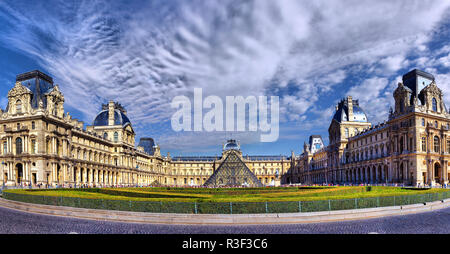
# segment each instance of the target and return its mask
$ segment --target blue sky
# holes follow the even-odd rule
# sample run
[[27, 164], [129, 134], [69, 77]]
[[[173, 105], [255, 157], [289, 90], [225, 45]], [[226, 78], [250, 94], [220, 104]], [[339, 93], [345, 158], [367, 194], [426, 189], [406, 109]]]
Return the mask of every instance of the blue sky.
[[[196, 0], [111, 1], [16, 1], [2, 0], [0, 6], [0, 107], [5, 109], [7, 92], [12, 88], [17, 74], [36, 69], [40, 69], [53, 77], [60, 86], [66, 98], [65, 108], [75, 117], [91, 124], [101, 105], [109, 100], [116, 100], [125, 105], [138, 137], [153, 137], [160, 146], [163, 153], [170, 151], [172, 155], [215, 155], [221, 153], [221, 144], [230, 137], [240, 140], [244, 154], [261, 155], [289, 155], [292, 149], [298, 155], [310, 134], [322, 135], [328, 143], [328, 128], [337, 102], [348, 94], [358, 100], [373, 124], [386, 120], [389, 107], [393, 105], [392, 94], [403, 74], [416, 68], [431, 72], [445, 95], [446, 106], [450, 106], [450, 0], [349, 1], [231, 0], [212, 1]], [[280, 96], [280, 139], [274, 143], [260, 143], [259, 133], [173, 132], [170, 125], [170, 119], [175, 110], [169, 107], [173, 97], [179, 95], [191, 96], [194, 88], [203, 88], [204, 94], [221, 96]]]

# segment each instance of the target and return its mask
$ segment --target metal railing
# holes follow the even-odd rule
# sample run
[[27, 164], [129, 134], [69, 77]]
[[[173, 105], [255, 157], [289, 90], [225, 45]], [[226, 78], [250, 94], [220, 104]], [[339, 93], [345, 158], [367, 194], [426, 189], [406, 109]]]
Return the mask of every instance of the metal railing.
[[275, 213], [296, 213], [330, 211], [381, 207], [410, 205], [413, 204], [423, 204], [450, 198], [450, 191], [438, 193], [433, 193], [410, 195], [360, 198], [336, 200], [300, 201], [268, 202], [166, 202], [144, 201], [118, 200], [92, 199], [72, 197], [54, 196], [43, 196], [22, 194], [7, 192], [3, 192], [3, 198], [16, 201], [37, 204], [83, 208], [126, 211], [157, 213], [205, 214], [252, 214]]

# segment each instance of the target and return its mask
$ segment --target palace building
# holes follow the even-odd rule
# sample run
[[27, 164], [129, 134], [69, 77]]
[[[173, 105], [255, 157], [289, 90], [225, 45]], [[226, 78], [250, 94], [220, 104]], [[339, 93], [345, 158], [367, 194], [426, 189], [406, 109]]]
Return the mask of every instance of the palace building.
[[107, 104], [102, 105], [101, 110], [95, 118], [92, 125], [84, 127], [84, 123], [71, 117], [64, 109], [64, 97], [58, 85], [54, 84], [52, 78], [39, 71], [33, 71], [17, 76], [15, 86], [8, 92], [8, 104], [5, 110], [0, 110], [0, 134], [1, 152], [0, 181], [7, 186], [48, 184], [54, 186], [68, 186], [72, 185], [103, 186], [167, 185], [176, 186], [202, 186], [211, 178], [206, 186], [234, 186], [239, 185], [252, 186], [275, 185], [278, 179], [290, 166], [290, 159], [282, 156], [243, 156], [237, 141], [231, 139], [223, 148], [223, 154], [220, 158], [212, 157], [180, 157], [162, 156], [159, 147], [152, 138], [142, 138], [136, 147], [134, 129], [125, 109], [122, 105], [111, 101]]
[[329, 128], [329, 145], [325, 146], [321, 136], [313, 135], [304, 145], [302, 154], [296, 156], [293, 151], [290, 156], [251, 156], [243, 154], [238, 140], [229, 140], [222, 146], [222, 156], [174, 157], [161, 155], [160, 148], [152, 138], [141, 138], [136, 146], [136, 134], [124, 106], [112, 101], [103, 105], [90, 126], [85, 126], [83, 122], [73, 118], [64, 109], [64, 96], [51, 77], [39, 71], [33, 71], [17, 76], [15, 86], [8, 92], [8, 103], [6, 109], [0, 111], [0, 181], [6, 186], [28, 185], [75, 186], [146, 186], [151, 185], [174, 186], [204, 186], [208, 187], [237, 186], [257, 187], [287, 184], [397, 183], [410, 185], [425, 184], [438, 185], [447, 184], [450, 174], [448, 170], [450, 154], [450, 115], [444, 103], [443, 94], [435, 82], [433, 75], [414, 69], [403, 77], [403, 81], [394, 92], [395, 106], [384, 123], [373, 126], [357, 100], [350, 96], [339, 102]]
[[442, 91], [437, 85], [433, 75], [419, 70], [414, 70], [403, 76], [403, 82], [398, 84], [398, 88], [394, 91], [395, 109], [391, 109], [388, 119], [383, 123], [372, 126], [358, 102], [350, 96], [339, 103], [329, 128], [329, 135], [330, 145], [318, 151], [313, 152], [310, 146], [305, 147], [304, 153], [295, 158], [295, 162], [288, 174], [298, 182], [309, 184], [331, 183], [336, 184], [348, 183], [357, 184], [363, 183], [382, 184], [389, 184], [396, 183], [408, 185], [439, 185], [448, 184], [450, 176], [449, 168], [450, 150], [450, 114], [445, 105]]

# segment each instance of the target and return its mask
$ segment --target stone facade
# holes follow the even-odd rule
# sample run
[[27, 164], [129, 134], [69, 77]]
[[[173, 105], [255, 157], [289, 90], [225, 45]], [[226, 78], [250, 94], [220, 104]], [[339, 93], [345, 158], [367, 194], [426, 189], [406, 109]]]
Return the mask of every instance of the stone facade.
[[126, 111], [121, 105], [112, 101], [104, 105], [91, 126], [84, 127], [84, 123], [71, 117], [64, 109], [64, 96], [58, 85], [54, 85], [52, 78], [38, 71], [18, 75], [16, 83], [8, 93], [8, 105], [5, 111], [0, 110], [0, 181], [7, 186], [47, 184], [52, 185], [122, 186], [151, 185], [176, 186], [203, 186], [225, 160], [229, 150], [237, 151], [239, 158], [264, 186], [275, 186], [281, 184], [397, 183], [411, 185], [424, 184], [439, 185], [448, 183], [450, 150], [450, 116], [443, 100], [443, 94], [430, 74], [415, 70], [404, 76], [403, 81], [394, 92], [395, 108], [391, 110], [388, 120], [373, 127], [357, 100], [350, 96], [339, 102], [329, 128], [329, 145], [325, 146], [321, 137], [313, 134], [301, 155], [281, 156], [255, 156], [243, 155], [237, 142], [224, 143], [222, 156], [184, 157], [161, 156], [159, 146], [150, 138], [143, 138], [136, 147], [135, 133]]
[[[102, 110], [95, 119], [92, 126], [84, 127], [84, 123], [72, 117], [64, 111], [64, 97], [58, 86], [53, 84], [52, 78], [38, 71], [18, 75], [16, 85], [8, 92], [8, 105], [6, 111], [0, 110], [0, 138], [1, 150], [0, 181], [6, 186], [30, 185], [73, 186], [77, 185], [102, 186], [166, 185], [177, 186], [202, 186], [224, 160], [224, 156], [220, 157], [174, 157], [161, 155], [159, 146], [153, 144], [153, 139], [145, 138], [141, 140], [144, 145], [136, 147], [134, 130], [125, 110], [121, 105], [112, 101], [102, 106]], [[290, 159], [282, 156], [244, 156], [238, 153], [242, 160], [264, 185], [272, 185], [290, 166]]]
[[[418, 70], [414, 70], [403, 77], [403, 83], [398, 83], [398, 88], [394, 91], [395, 109], [391, 109], [389, 119], [383, 123], [373, 126], [365, 120], [358, 105], [359, 117], [354, 117], [355, 101], [350, 97], [340, 102], [330, 125], [329, 132], [330, 145], [322, 150], [313, 154], [306, 150], [302, 155], [296, 157], [291, 173], [299, 182], [313, 184], [331, 183], [336, 184], [350, 183], [355, 184], [367, 183], [390, 184], [395, 183], [409, 185], [439, 185], [448, 184], [450, 174], [448, 169], [450, 156], [450, 115], [444, 103], [442, 91], [438, 87], [432, 75]], [[315, 157], [323, 158], [323, 153], [327, 153], [327, 167], [314, 167]]]

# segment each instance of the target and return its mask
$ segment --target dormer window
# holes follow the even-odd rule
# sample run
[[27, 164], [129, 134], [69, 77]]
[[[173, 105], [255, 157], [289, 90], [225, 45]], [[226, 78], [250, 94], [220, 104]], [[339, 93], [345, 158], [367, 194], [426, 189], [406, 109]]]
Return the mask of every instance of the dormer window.
[[22, 104], [21, 100], [17, 100], [16, 103], [16, 113], [22, 113]]
[[433, 98], [432, 103], [432, 110], [436, 112], [438, 111], [437, 108], [437, 102], [436, 98]]

